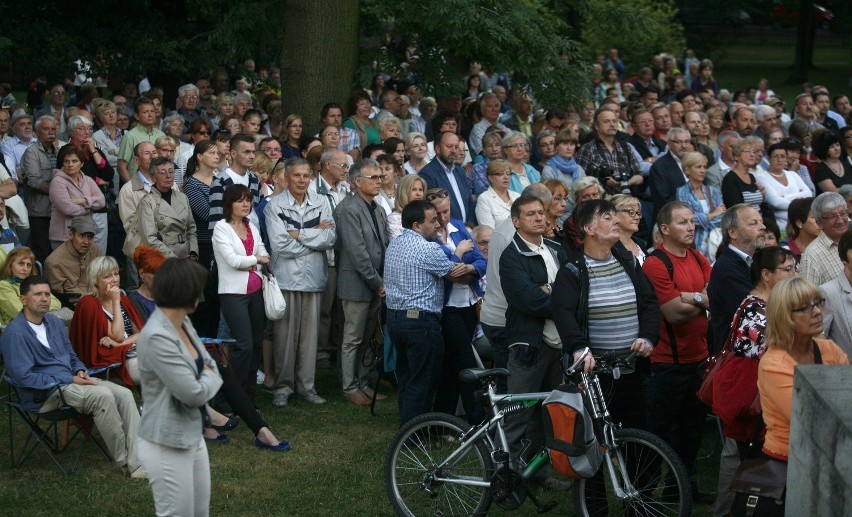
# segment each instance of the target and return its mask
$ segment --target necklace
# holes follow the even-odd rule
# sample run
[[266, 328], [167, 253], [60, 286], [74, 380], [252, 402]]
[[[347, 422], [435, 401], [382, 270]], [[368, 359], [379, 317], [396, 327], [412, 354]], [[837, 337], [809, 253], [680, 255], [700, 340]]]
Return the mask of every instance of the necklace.
[[785, 176], [785, 174], [782, 170], [782, 172], [777, 174], [770, 171], [766, 171], [769, 172], [773, 177], [780, 178]]
[[838, 162], [835, 164], [825, 161], [826, 165], [831, 169], [833, 173], [839, 177], [843, 177], [845, 172], [842, 163]]

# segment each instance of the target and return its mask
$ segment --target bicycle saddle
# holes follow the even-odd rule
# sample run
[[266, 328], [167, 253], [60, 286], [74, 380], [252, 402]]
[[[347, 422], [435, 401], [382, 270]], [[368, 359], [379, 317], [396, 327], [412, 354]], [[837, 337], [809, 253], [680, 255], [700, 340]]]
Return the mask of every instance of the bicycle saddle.
[[507, 369], [503, 368], [479, 369], [481, 368], [471, 368], [460, 371], [459, 375], [459, 380], [466, 382], [473, 382], [492, 377], [508, 377], [509, 373]]

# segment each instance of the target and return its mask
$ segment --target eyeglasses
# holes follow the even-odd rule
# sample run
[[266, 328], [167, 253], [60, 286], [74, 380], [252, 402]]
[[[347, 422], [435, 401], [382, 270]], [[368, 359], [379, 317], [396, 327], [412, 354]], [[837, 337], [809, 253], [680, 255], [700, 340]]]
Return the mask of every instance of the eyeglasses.
[[156, 171], [155, 175], [167, 177], [176, 175], [175, 174], [175, 172], [172, 168], [172, 170], [160, 171]]
[[812, 313], [817, 308], [822, 309], [827, 301], [823, 298], [804, 305], [798, 308], [792, 310], [791, 312], [797, 313]]
[[205, 129], [200, 129], [202, 130], [197, 131], [197, 134], [204, 135], [209, 135], [210, 133], [211, 132]]
[[625, 210], [619, 210], [619, 212], [628, 214], [629, 216], [633, 218], [637, 217], [640, 219], [642, 218], [642, 214], [641, 210], [627, 209], [623, 209]]
[[172, 148], [157, 148], [158, 151], [163, 152], [169, 154], [175, 154], [176, 150]]
[[819, 218], [824, 221], [833, 222], [838, 220], [849, 219], [849, 212], [845, 210], [835, 214], [824, 215]]
[[669, 142], [673, 144], [684, 145], [690, 144], [691, 143], [690, 140], [670, 140]]
[[519, 144], [513, 144], [504, 146], [504, 148], [519, 149], [529, 149], [529, 145], [527, 144], [517, 143]]
[[301, 124], [291, 124], [287, 126], [290, 128], [303, 128], [303, 125]]
[[440, 190], [430, 193], [425, 197], [425, 201], [430, 203], [438, 199], [443, 199], [448, 197], [448, 193], [445, 189], [440, 189]]
[[[331, 161], [330, 163], [332, 163], [338, 166], [345, 171], [349, 169], [350, 165], [346, 162], [341, 162], [343, 163]], [[374, 177], [372, 176], [364, 176], [364, 177], [369, 179]]]
[[775, 270], [785, 271], [789, 274], [794, 272], [798, 273], [800, 271], [800, 267], [799, 264], [794, 264], [796, 265], [792, 265], [784, 267], [776, 267]]
[[187, 100], [193, 101], [194, 100], [198, 100], [198, 96], [185, 96], [184, 98]]
[[[375, 180], [381, 181], [385, 179], [387, 177], [384, 175], [366, 175], [361, 178], [369, 180], [373, 181], [377, 181]], [[348, 165], [346, 167], [348, 170]]]
[[341, 133], [337, 132], [327, 132], [320, 136], [327, 137], [339, 137]]

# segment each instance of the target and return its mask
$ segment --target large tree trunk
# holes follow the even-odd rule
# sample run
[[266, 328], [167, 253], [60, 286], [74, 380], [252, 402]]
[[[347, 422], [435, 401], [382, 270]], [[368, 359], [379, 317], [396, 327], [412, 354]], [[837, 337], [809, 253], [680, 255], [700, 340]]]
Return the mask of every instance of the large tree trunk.
[[793, 83], [801, 83], [807, 81], [809, 76], [809, 71], [813, 66], [813, 55], [815, 40], [815, 33], [813, 11], [813, 2], [808, 0], [799, 0], [799, 18], [797, 30], [795, 52], [795, 60], [789, 81]]
[[352, 85], [358, 62], [358, 28], [359, 4], [358, 0], [284, 0], [282, 8], [285, 13], [282, 60], [282, 100], [285, 114], [296, 113], [302, 116], [304, 127], [303, 134], [315, 134], [318, 129], [321, 107], [328, 102], [338, 102], [346, 112], [345, 103], [352, 90]]

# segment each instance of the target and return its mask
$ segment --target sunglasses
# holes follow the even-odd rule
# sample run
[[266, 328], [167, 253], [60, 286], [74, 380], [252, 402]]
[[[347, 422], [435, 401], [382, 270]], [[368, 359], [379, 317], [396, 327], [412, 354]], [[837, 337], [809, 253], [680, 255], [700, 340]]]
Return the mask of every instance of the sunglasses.
[[448, 197], [448, 192], [443, 189], [438, 189], [440, 190], [427, 194], [424, 200], [430, 203], [438, 199], [443, 199]]

